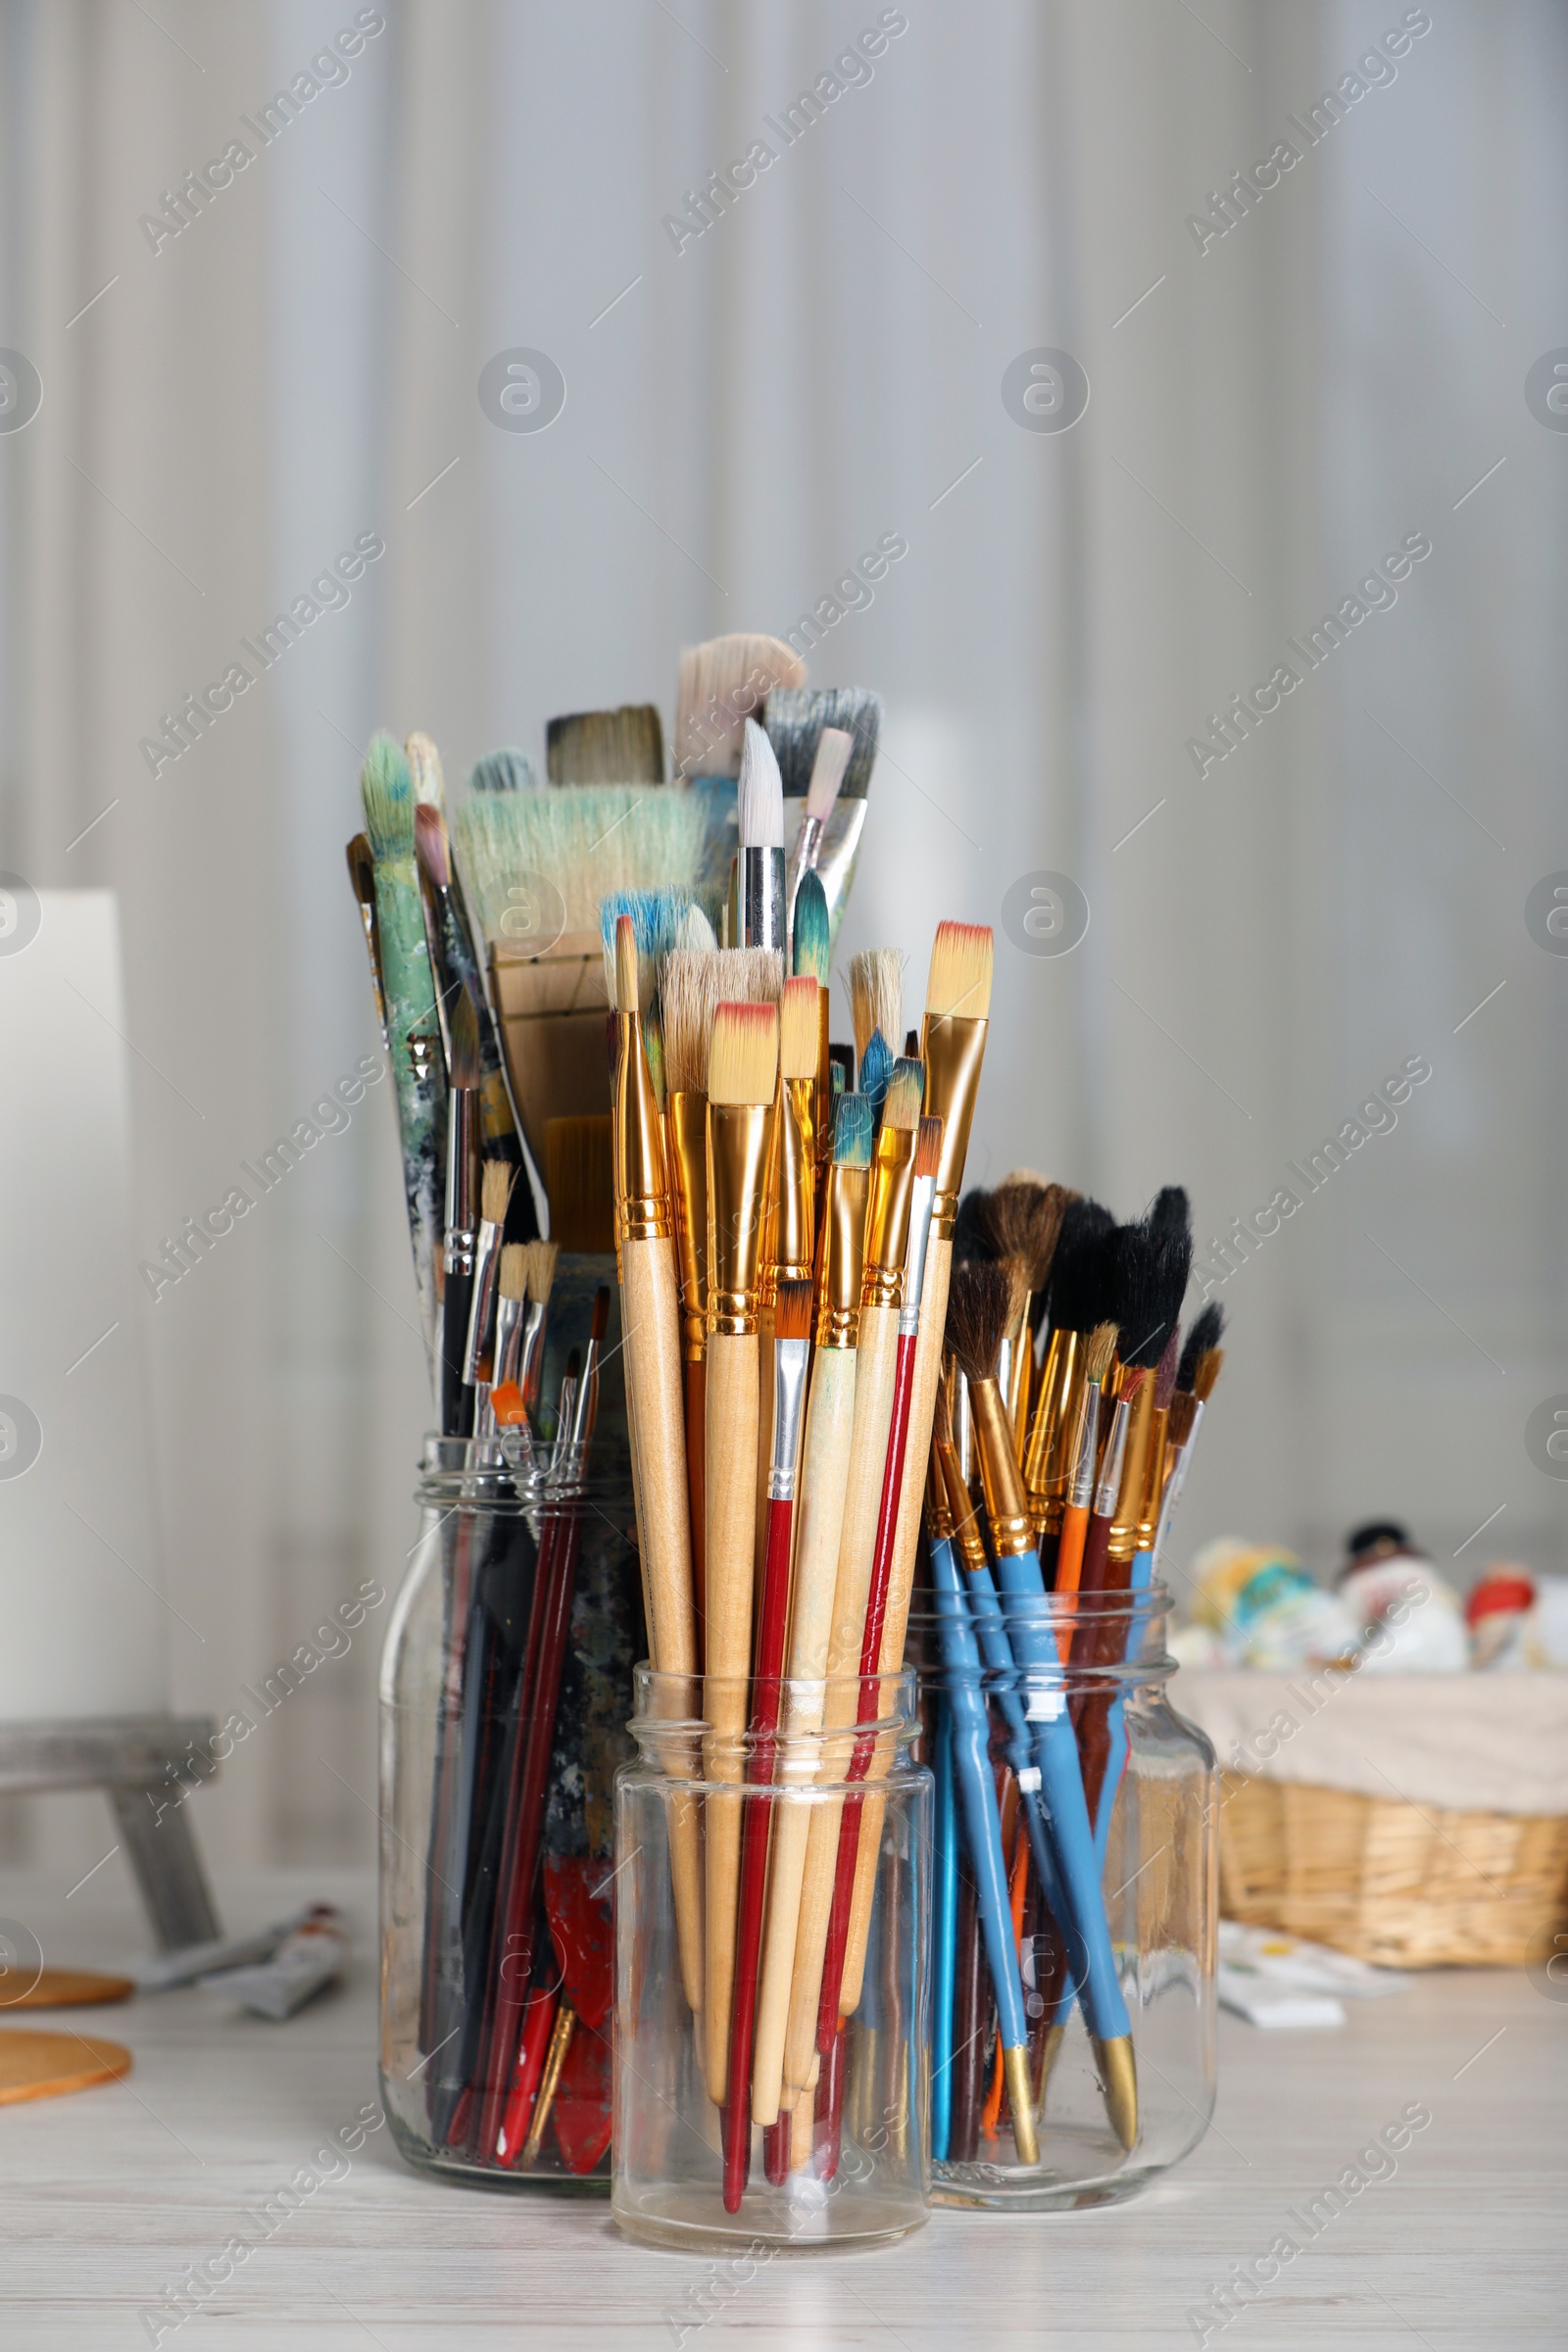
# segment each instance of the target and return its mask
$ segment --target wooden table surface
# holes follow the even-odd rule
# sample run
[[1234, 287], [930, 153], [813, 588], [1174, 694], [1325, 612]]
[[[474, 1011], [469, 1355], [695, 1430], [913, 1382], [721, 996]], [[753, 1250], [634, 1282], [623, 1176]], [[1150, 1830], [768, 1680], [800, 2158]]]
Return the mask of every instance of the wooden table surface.
[[[1244, 2352], [1289, 2346], [1560, 2349], [1568, 2336], [1568, 2005], [1544, 1997], [1522, 1973], [1447, 1972], [1419, 1979], [1409, 1995], [1353, 2009], [1343, 2032], [1265, 2034], [1224, 2016], [1216, 2124], [1187, 2164], [1129, 2205], [1076, 2216], [1009, 2219], [940, 2213], [915, 2236], [880, 2253], [783, 2256], [745, 2278], [703, 2260], [637, 2249], [619, 2238], [605, 2204], [449, 2190], [411, 2174], [381, 2132], [183, 2327], [157, 2339], [189, 2352], [288, 2345], [291, 2352], [436, 2352], [455, 2343], [731, 2352], [730, 2347], [864, 2347], [870, 2352], [1195, 2345], [1193, 2313], [1241, 2262], [1265, 2253], [1287, 2220], [1411, 2101], [1434, 2117], [1398, 2159], [1397, 2176], [1366, 2189], [1243, 2315], [1205, 2340]], [[351, 1979], [284, 2027], [241, 2019], [194, 1990], [69, 2015], [72, 2026], [126, 2041], [136, 2063], [127, 2082], [50, 2103], [0, 2109], [0, 2344], [8, 2352], [127, 2352], [154, 2339], [142, 2318], [185, 2266], [220, 2252], [250, 2207], [375, 2096], [373, 1887], [368, 1878], [318, 1871], [218, 1882], [228, 1927], [254, 1927], [311, 1896], [340, 1901], [360, 1937]], [[39, 1873], [0, 1880], [0, 1914], [27, 1925], [52, 1963], [109, 1967], [145, 1943], [129, 1890], [82, 1888], [70, 1900]]]

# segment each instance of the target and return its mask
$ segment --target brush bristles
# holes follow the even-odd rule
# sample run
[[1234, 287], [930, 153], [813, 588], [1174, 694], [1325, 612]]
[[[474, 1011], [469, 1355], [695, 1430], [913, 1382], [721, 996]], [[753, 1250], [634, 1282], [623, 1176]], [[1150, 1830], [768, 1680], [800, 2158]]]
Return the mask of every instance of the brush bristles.
[[1095, 1326], [1089, 1337], [1086, 1348], [1086, 1376], [1089, 1381], [1102, 1388], [1108, 1376], [1115, 1349], [1118, 1335], [1117, 1326], [1110, 1321]]
[[944, 1123], [940, 1116], [922, 1116], [918, 1121], [913, 1172], [916, 1179], [935, 1179], [940, 1167], [942, 1138]]
[[523, 1301], [527, 1296], [527, 1271], [526, 1254], [529, 1244], [506, 1244], [502, 1249], [498, 1282], [500, 1296], [511, 1301]]
[[640, 786], [587, 786], [564, 790], [473, 794], [457, 811], [454, 823], [458, 863], [470, 906], [484, 935], [503, 950], [534, 955], [549, 951], [563, 932], [600, 934], [600, 904], [616, 893], [676, 888], [690, 896], [701, 870], [707, 824], [703, 796]]
[[782, 990], [782, 959], [777, 952], [759, 950], [690, 952], [679, 948], [662, 958], [659, 981], [665, 1079], [670, 1092], [706, 1093], [714, 1013], [719, 1003], [776, 1002]]
[[1174, 1326], [1159, 1359], [1155, 1374], [1155, 1408], [1168, 1410], [1175, 1388], [1179, 1338]]
[[1028, 1272], [1030, 1293], [1038, 1295], [1045, 1290], [1061, 1233], [1064, 1215], [1073, 1196], [1063, 1188], [1021, 1176], [1011, 1177], [976, 1200], [975, 1221], [985, 1245], [974, 1253], [985, 1257], [1019, 1257]]
[[774, 1330], [779, 1341], [802, 1341], [810, 1338], [813, 1315], [813, 1286], [809, 1280], [780, 1282], [777, 1288]]
[[717, 950], [721, 1001], [736, 1003], [768, 1003], [778, 1005], [784, 985], [783, 956], [779, 951], [752, 948]]
[[842, 728], [824, 727], [819, 737], [807, 797], [807, 816], [824, 824], [837, 801], [854, 746], [854, 736]]
[[695, 775], [734, 776], [739, 769], [744, 722], [778, 688], [805, 685], [805, 663], [789, 645], [766, 635], [729, 634], [684, 650], [680, 655], [673, 775], [676, 780]]
[[939, 924], [933, 945], [928, 980], [926, 1010], [929, 1017], [988, 1018], [989, 1014], [994, 963], [994, 940], [991, 928], [946, 920]]
[[1213, 1391], [1224, 1361], [1225, 1349], [1214, 1347], [1202, 1352], [1199, 1357], [1195, 1372], [1194, 1392], [1199, 1401], [1206, 1402]]
[[1053, 1264], [1050, 1291], [1050, 1315], [1053, 1326], [1083, 1333], [1115, 1318], [1116, 1297], [1112, 1256], [1115, 1222], [1109, 1211], [1092, 1200], [1076, 1200], [1066, 1209]]
[[450, 1084], [457, 1089], [477, 1089], [482, 1082], [477, 1016], [473, 1001], [466, 987], [459, 989], [453, 1001], [450, 1016], [451, 1055]]
[[622, 998], [616, 964], [616, 931], [621, 916], [631, 917], [639, 964], [636, 1008], [646, 1014], [652, 1002], [660, 961], [678, 946], [681, 929], [692, 903], [691, 891], [675, 885], [655, 889], [611, 892], [600, 905], [599, 921], [605, 956], [607, 1001], [624, 1012], [633, 1007]]
[[914, 1132], [919, 1124], [924, 1087], [924, 1067], [921, 1062], [902, 1057], [893, 1063], [882, 1110], [882, 1123], [895, 1129]]
[[537, 778], [527, 755], [516, 749], [504, 749], [486, 756], [476, 762], [469, 779], [469, 793], [495, 795], [532, 792], [537, 790]]
[[887, 1091], [893, 1058], [887, 1042], [879, 1031], [874, 1031], [862, 1055], [858, 1057], [857, 1080], [858, 1091], [868, 1099], [876, 1116], [880, 1118]]
[[849, 735], [853, 748], [839, 796], [847, 800], [866, 797], [875, 762], [881, 716], [881, 699], [868, 689], [852, 687], [809, 690], [784, 683], [768, 694], [765, 724], [779, 761], [787, 797], [808, 796], [820, 735], [829, 727]]
[[552, 1240], [535, 1240], [521, 1246], [525, 1259], [526, 1291], [529, 1301], [542, 1305], [548, 1305], [560, 1253], [560, 1243]]
[[547, 773], [550, 786], [571, 788], [608, 783], [662, 783], [663, 752], [661, 721], [656, 706], [644, 705], [555, 717], [547, 722]]
[[623, 913], [617, 918], [614, 928], [615, 985], [614, 1004], [622, 1014], [639, 1013], [645, 1008], [640, 988], [639, 957], [635, 925], [631, 916]]
[[1176, 1385], [1179, 1392], [1193, 1391], [1197, 1364], [1203, 1353], [1219, 1347], [1225, 1323], [1224, 1307], [1215, 1300], [1203, 1307], [1189, 1330], [1181, 1354]]
[[433, 740], [424, 732], [416, 731], [406, 737], [405, 751], [416, 803], [444, 812], [446, 804], [443, 773], [439, 752]]
[[1118, 1377], [1118, 1396], [1121, 1400], [1131, 1404], [1150, 1373], [1147, 1367], [1123, 1364]]
[[373, 855], [378, 860], [399, 858], [413, 854], [415, 838], [415, 802], [407, 756], [390, 736], [378, 732], [368, 747], [361, 770], [361, 792], [367, 830]]
[[783, 849], [783, 795], [778, 763], [765, 732], [753, 718], [745, 721], [745, 734], [737, 795], [738, 835], [741, 848]]
[[809, 976], [825, 989], [830, 977], [831, 930], [824, 887], [816, 871], [808, 871], [801, 877], [794, 907], [793, 956], [795, 974], [799, 976]]
[[488, 1158], [482, 1162], [481, 1183], [481, 1216], [485, 1222], [498, 1225], [505, 1222], [514, 1174], [513, 1165], [504, 1159]]
[[710, 1044], [707, 1092], [711, 1105], [765, 1105], [772, 1102], [778, 1065], [778, 1014], [772, 1004], [721, 1003], [716, 1009]]
[[817, 982], [812, 978], [797, 977], [785, 981], [780, 1005], [780, 1072], [785, 1080], [815, 1079], [819, 1037]]
[[1164, 1189], [1144, 1220], [1116, 1228], [1111, 1247], [1116, 1288], [1116, 1317], [1122, 1333], [1124, 1361], [1153, 1371], [1175, 1328], [1190, 1275], [1193, 1245], [1185, 1194], [1178, 1188]]
[[713, 954], [717, 949], [717, 941], [711, 924], [701, 906], [694, 903], [687, 908], [680, 921], [673, 944], [673, 951]]
[[439, 806], [421, 802], [415, 809], [415, 837], [416, 858], [421, 870], [435, 889], [442, 889], [450, 886], [450, 858], [446, 824]]
[[879, 1031], [891, 1048], [904, 1036], [903, 1005], [903, 959], [896, 950], [874, 949], [854, 956], [850, 970], [853, 1023], [858, 1055], [862, 1055], [873, 1032]]
[[867, 1097], [858, 1093], [847, 1093], [837, 1098], [833, 1141], [833, 1165], [854, 1169], [867, 1169], [870, 1164], [874, 1148], [875, 1118], [873, 1107]]
[[972, 1262], [953, 1267], [945, 1338], [960, 1372], [972, 1383], [996, 1378], [1004, 1339], [1016, 1317], [1021, 1273], [1014, 1260], [992, 1264]]

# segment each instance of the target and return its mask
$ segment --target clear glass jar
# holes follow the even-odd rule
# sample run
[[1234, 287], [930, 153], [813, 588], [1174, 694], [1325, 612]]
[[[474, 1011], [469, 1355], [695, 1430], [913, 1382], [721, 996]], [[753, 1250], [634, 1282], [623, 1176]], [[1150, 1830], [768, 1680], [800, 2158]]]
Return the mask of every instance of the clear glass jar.
[[[1164, 1690], [1175, 1668], [1163, 1645], [1170, 1594], [1159, 1586], [1142, 1592], [1049, 1597], [1060, 1667], [998, 1670], [994, 1619], [981, 1665], [960, 1667], [930, 1597], [911, 1614], [906, 1656], [918, 1672], [921, 1750], [936, 1772], [932, 1935], [933, 2203], [1011, 2211], [1052, 2211], [1115, 2201], [1133, 2194], [1197, 2145], [1212, 2115], [1215, 2076], [1217, 1874], [1214, 1754], [1202, 1733], [1173, 1711]], [[986, 1870], [974, 1870], [969, 1834], [975, 1766], [964, 1758], [984, 1750], [996, 1796], [995, 1818], [1027, 2039], [1035, 2151], [1014, 2129], [985, 1932]], [[1041, 1784], [1042, 1737], [1062, 1738], [1065, 1724], [1074, 1735], [1088, 1829], [1096, 1851], [1076, 1873], [1054, 1812], [1050, 1769]], [[991, 1600], [1009, 1647], [1020, 1658], [1033, 1647], [1015, 1604]], [[1101, 1973], [1076, 1923], [1097, 1905], [1109, 1949]], [[1087, 1978], [1096, 2016], [1087, 2020], [1081, 1990]], [[1113, 2044], [1130, 2034], [1131, 2067]]]
[[[530, 1461], [512, 1439], [427, 1440], [418, 1490], [420, 1530], [390, 1624], [381, 1671], [381, 2086], [394, 2139], [414, 2166], [481, 2185], [609, 2187], [612, 2094], [613, 1776], [628, 1754], [633, 1663], [646, 1649], [612, 1259], [563, 1256], [556, 1271]], [[595, 1289], [608, 1280], [613, 1297], [593, 1440], [583, 1476], [551, 1475], [555, 1410], [568, 1348], [586, 1340]]]
[[[639, 1666], [633, 1733], [639, 1753], [617, 1776], [615, 1853], [617, 1919], [613, 2214], [623, 2230], [646, 2243], [731, 2251], [737, 2244], [809, 2248], [894, 2239], [926, 2220], [929, 2206], [927, 2007], [932, 1775], [911, 1753], [918, 1728], [912, 1676], [746, 1686], [733, 1713], [712, 1683], [687, 1683]], [[831, 1898], [841, 1848], [856, 1890], [841, 1916], [843, 1963], [823, 1985], [824, 1951], [836, 1941]], [[750, 2088], [738, 2120], [709, 2095], [716, 2067]], [[713, 1986], [732, 1971], [723, 2025]], [[739, 1927], [715, 1933], [715, 1899]], [[733, 2014], [740, 2001], [752, 2031], [737, 2040]], [[753, 1728], [736, 1736], [712, 1728], [739, 1719]]]

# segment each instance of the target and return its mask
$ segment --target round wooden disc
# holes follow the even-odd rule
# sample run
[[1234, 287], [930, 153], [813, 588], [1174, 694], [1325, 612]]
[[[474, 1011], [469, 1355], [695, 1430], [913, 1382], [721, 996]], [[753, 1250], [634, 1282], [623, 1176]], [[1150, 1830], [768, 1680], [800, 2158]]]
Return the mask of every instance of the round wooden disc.
[[61, 2095], [118, 2079], [131, 2071], [131, 2053], [122, 2045], [108, 2040], [24, 2030], [0, 2030], [0, 2104]]
[[123, 2000], [136, 1989], [132, 1979], [82, 1970], [43, 1968], [34, 1985], [9, 1998], [0, 1990], [0, 2018], [8, 2011], [105, 2004]]

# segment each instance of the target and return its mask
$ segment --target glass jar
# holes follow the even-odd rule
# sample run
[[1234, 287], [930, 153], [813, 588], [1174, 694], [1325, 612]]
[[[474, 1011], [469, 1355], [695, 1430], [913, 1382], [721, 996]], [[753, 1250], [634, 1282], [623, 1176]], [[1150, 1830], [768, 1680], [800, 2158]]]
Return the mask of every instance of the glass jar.
[[[911, 1615], [906, 1655], [918, 1673], [921, 1750], [936, 1772], [932, 1978], [933, 2203], [1012, 2211], [1052, 2211], [1115, 2201], [1133, 2194], [1197, 2145], [1212, 2114], [1215, 2075], [1217, 1877], [1214, 1754], [1202, 1733], [1173, 1712], [1164, 1690], [1175, 1668], [1163, 1645], [1170, 1594], [1160, 1588], [1048, 1598], [1061, 1666], [998, 1669], [997, 1625], [1016, 1657], [1038, 1653], [1015, 1603], [988, 1597], [989, 1635], [972, 1594], [961, 1605], [981, 1639], [964, 1666], [929, 1593]], [[988, 1957], [986, 1902], [999, 1884], [996, 1867], [975, 1868], [970, 1825], [982, 1812], [975, 1757], [982, 1753], [995, 1794], [985, 1845], [998, 1856], [1004, 1921], [1017, 1965], [1013, 1993], [999, 1999]], [[1003, 2013], [1021, 1992], [1031, 2119], [1015, 2132], [1001, 2032]], [[1083, 1789], [1082, 1827], [1095, 1851], [1075, 1847], [1053, 1783], [1049, 1741], [1060, 1767], [1067, 1727], [1066, 1779]]]
[[[491, 2186], [573, 2185], [604, 2194], [610, 2177], [613, 1776], [627, 1755], [633, 1663], [646, 1649], [612, 1260], [584, 1254], [559, 1260], [527, 1451], [514, 1436], [427, 1440], [418, 1488], [419, 1533], [388, 1632], [381, 1672], [381, 2085], [394, 2138], [410, 2163], [444, 2177]], [[594, 1433], [584, 1465], [556, 1461], [556, 1425], [568, 1350], [586, 1346], [597, 1288], [612, 1292]]]
[[[929, 2204], [927, 2006], [932, 1776], [910, 1750], [918, 1727], [910, 1675], [810, 1684], [752, 1682], [725, 1706], [725, 1690], [637, 1668], [636, 1754], [617, 1777], [615, 1852], [617, 1922], [613, 2213], [622, 2230], [644, 2243], [730, 2251], [738, 2244], [810, 2248], [893, 2239], [925, 2221]], [[709, 2094], [726, 2076], [750, 2087], [738, 2117]], [[725, 1905], [735, 1930], [715, 1933], [716, 1904]], [[834, 1879], [855, 1893], [834, 1914]], [[739, 1736], [712, 1728], [738, 1719], [753, 1727]]]

